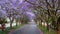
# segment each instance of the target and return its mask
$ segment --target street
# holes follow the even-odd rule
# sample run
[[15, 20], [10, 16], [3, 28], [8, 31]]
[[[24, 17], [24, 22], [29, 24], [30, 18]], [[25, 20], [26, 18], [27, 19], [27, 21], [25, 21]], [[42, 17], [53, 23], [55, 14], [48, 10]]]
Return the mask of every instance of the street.
[[12, 31], [8, 34], [43, 34], [39, 28], [37, 27], [35, 23], [31, 23], [30, 21], [30, 23], [25, 25], [18, 29], [14, 31]]

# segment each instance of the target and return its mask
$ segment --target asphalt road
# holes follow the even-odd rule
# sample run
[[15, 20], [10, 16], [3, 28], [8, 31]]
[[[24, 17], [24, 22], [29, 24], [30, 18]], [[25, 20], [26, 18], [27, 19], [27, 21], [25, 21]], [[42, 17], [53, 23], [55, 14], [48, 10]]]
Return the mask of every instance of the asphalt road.
[[32, 23], [28, 23], [30, 24], [25, 25], [18, 29], [14, 31], [12, 31], [8, 34], [43, 34], [43, 32], [35, 25], [37, 24]]

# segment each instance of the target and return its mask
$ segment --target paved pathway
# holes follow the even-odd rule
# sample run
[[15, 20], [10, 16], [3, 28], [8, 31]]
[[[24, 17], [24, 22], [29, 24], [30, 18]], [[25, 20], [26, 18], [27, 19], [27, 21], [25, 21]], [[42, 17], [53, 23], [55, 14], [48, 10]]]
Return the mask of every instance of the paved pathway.
[[30, 24], [25, 25], [18, 29], [14, 31], [12, 31], [8, 34], [43, 34], [40, 29], [35, 25], [37, 24], [32, 23], [28, 23]]

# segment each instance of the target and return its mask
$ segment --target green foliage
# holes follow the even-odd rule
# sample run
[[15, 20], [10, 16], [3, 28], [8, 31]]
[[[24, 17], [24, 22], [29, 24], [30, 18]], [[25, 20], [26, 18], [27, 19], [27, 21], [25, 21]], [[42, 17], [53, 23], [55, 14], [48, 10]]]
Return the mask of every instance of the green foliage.
[[1, 31], [0, 29], [0, 34], [7, 34], [8, 31]]
[[51, 29], [50, 28], [49, 32], [45, 26], [38, 25], [38, 26], [42, 31], [44, 34], [56, 34], [56, 32], [55, 31]]
[[48, 20], [48, 23], [52, 23], [52, 19], [50, 17]]
[[12, 29], [9, 27], [8, 27], [3, 31], [0, 30], [0, 34], [8, 34], [11, 30], [14, 30], [21, 27], [23, 25], [18, 25], [20, 26], [13, 26], [13, 28]]
[[7, 20], [3, 18], [2, 20], [0, 17], [0, 24], [7, 23]]

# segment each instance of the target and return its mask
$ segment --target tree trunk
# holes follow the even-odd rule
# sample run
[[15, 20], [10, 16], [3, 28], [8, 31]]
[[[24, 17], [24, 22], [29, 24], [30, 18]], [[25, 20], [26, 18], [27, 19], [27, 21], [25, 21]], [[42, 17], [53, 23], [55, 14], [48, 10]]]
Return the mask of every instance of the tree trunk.
[[10, 28], [12, 28], [12, 21], [10, 24]]
[[47, 21], [47, 30], [49, 30], [49, 25]]
[[14, 20], [13, 18], [10, 22], [12, 22], [10, 24], [10, 28], [12, 28], [12, 24]]
[[16, 22], [16, 27], [18, 24], [18, 22]]
[[12, 24], [14, 20], [14, 18], [11, 19], [13, 20], [10, 19], [11, 24], [10, 22], [10, 28], [12, 28]]
[[20, 20], [19, 23], [20, 26], [22, 24]]
[[42, 22], [44, 22], [40, 20], [40, 24], [42, 27]]
[[4, 31], [5, 27], [5, 23], [3, 23], [2, 26], [2, 31]]
[[58, 28], [57, 33], [58, 34], [60, 34], [60, 16], [57, 20], [57, 30]]

